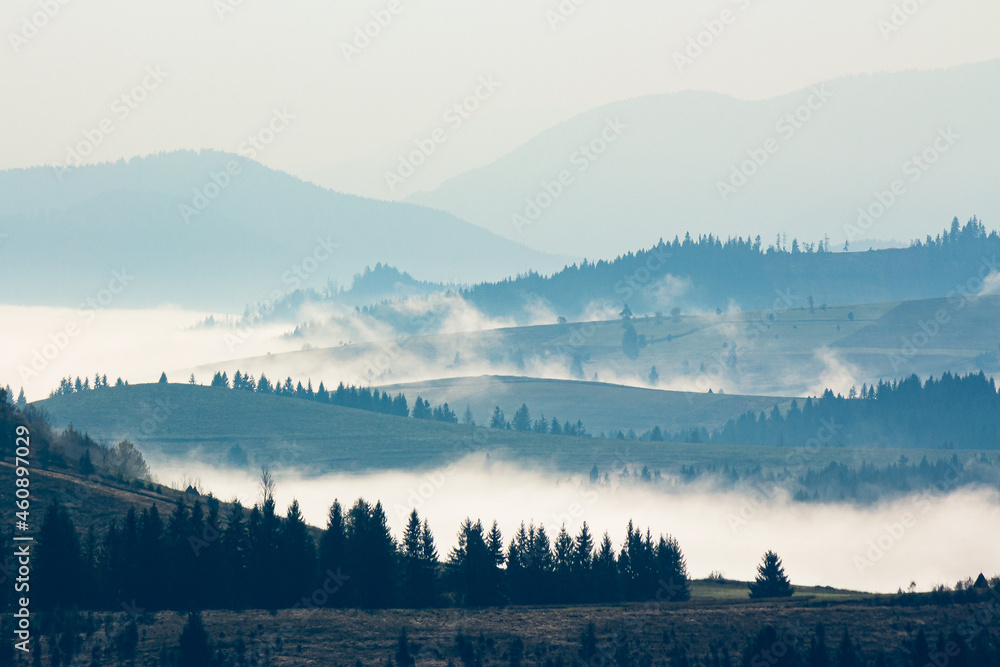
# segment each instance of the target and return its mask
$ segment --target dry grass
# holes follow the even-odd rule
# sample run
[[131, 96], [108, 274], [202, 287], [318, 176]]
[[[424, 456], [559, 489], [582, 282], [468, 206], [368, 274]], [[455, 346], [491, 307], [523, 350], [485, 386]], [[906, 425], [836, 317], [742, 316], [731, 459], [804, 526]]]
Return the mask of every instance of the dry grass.
[[[811, 597], [779, 603], [532, 607], [474, 610], [448, 609], [415, 611], [395, 610], [286, 610], [272, 614], [265, 611], [208, 611], [202, 616], [214, 646], [233, 659], [238, 638], [245, 640], [248, 654], [269, 655], [274, 665], [352, 665], [359, 660], [366, 665], [393, 662], [399, 632], [405, 627], [419, 665], [461, 664], [455, 646], [459, 631], [483, 648], [484, 664], [507, 664], [509, 643], [517, 636], [525, 643], [525, 664], [542, 664], [561, 655], [567, 663], [578, 655], [580, 634], [590, 621], [595, 624], [601, 650], [613, 652], [611, 641], [624, 629], [635, 656], [646, 654], [655, 662], [664, 661], [675, 645], [685, 645], [691, 654], [704, 654], [712, 643], [726, 646], [737, 655], [749, 637], [765, 625], [794, 629], [805, 646], [817, 621], [826, 624], [830, 645], [836, 643], [846, 627], [868, 656], [880, 649], [901, 650], [921, 627], [933, 638], [938, 630], [951, 628], [971, 616], [972, 607], [877, 607], [857, 602], [824, 604]], [[182, 614], [163, 612], [143, 617], [138, 664], [150, 664], [174, 651], [185, 619]]]

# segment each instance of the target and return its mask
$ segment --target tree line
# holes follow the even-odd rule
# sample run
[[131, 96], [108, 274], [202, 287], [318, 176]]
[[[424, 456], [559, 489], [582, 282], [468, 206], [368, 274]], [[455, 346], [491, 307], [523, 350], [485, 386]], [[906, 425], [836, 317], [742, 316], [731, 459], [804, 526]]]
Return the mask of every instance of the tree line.
[[[440, 421], [448, 423], [458, 423], [460, 418], [447, 402], [434, 406], [427, 400], [418, 395], [411, 410], [405, 394], [399, 392], [393, 397], [386, 392], [371, 388], [340, 383], [335, 390], [328, 391], [322, 381], [315, 390], [310, 379], [305, 385], [288, 377], [282, 382], [272, 383], [263, 373], [258, 381], [250, 374], [244, 374], [237, 370], [231, 383], [226, 372], [216, 372], [209, 386], [285, 396], [396, 416]], [[560, 422], [557, 418], [547, 419], [544, 414], [533, 420], [527, 404], [522, 404], [509, 421], [500, 407], [496, 406], [490, 418], [489, 426], [495, 428], [544, 434], [590, 437], [581, 420]], [[463, 424], [476, 426], [471, 408], [467, 407], [460, 420]]]
[[47, 508], [36, 541], [32, 600], [41, 609], [77, 606], [96, 609], [117, 609], [124, 599], [150, 610], [167, 609], [329, 607], [376, 608], [608, 602], [655, 599], [663, 601], [687, 600], [689, 592], [686, 561], [676, 540], [669, 536], [655, 537], [629, 523], [623, 545], [616, 552], [608, 534], [597, 540], [585, 523], [574, 537], [563, 526], [553, 539], [542, 525], [522, 524], [506, 544], [495, 521], [489, 528], [479, 521], [466, 520], [459, 529], [456, 547], [442, 559], [428, 524], [413, 510], [399, 541], [390, 533], [383, 505], [358, 499], [349, 509], [334, 501], [322, 532], [308, 528], [295, 501], [283, 518], [276, 513], [273, 495], [267, 490], [263, 500], [248, 511], [237, 501], [225, 509], [215, 497], [195, 497], [190, 506], [181, 497], [168, 517], [161, 516], [155, 505], [141, 510], [130, 508], [124, 519], [99, 532], [93, 525], [81, 534], [65, 508], [55, 502]]
[[[721, 238], [712, 234], [685, 235], [607, 260], [582, 260], [548, 276], [532, 271], [496, 282], [485, 282], [462, 288], [416, 281], [386, 265], [365, 271], [365, 278], [378, 274], [381, 289], [360, 289], [352, 302], [358, 312], [392, 326], [400, 335], [426, 331], [429, 315], [417, 319], [399, 310], [399, 298], [427, 299], [429, 294], [463, 298], [488, 316], [526, 318], [525, 304], [541, 302], [560, 314], [560, 322], [584, 317], [595, 301], [605, 299], [618, 307], [628, 301], [637, 313], [652, 313], [663, 307], [661, 295], [651, 288], [668, 274], [690, 284], [683, 301], [689, 306], [717, 309], [734, 300], [744, 311], [773, 309], [776, 294], [786, 295], [790, 307], [932, 298], [946, 296], [947, 287], [966, 283], [971, 268], [1000, 253], [1000, 235], [973, 216], [963, 226], [956, 217], [938, 235], [912, 240], [908, 248], [871, 250], [861, 242], [834, 249], [827, 238], [812, 243], [781, 235], [771, 241], [755, 236]], [[309, 301], [339, 302], [342, 294], [334, 288], [322, 291], [298, 290], [277, 304], [282, 314], [294, 314], [294, 306]], [[323, 324], [305, 323], [297, 326], [293, 335], [302, 336]], [[405, 283], [403, 290], [390, 288]]]
[[[739, 486], [750, 489], [769, 489], [780, 487], [787, 490], [792, 499], [799, 502], [851, 502], [871, 504], [883, 499], [919, 493], [941, 494], [972, 485], [1000, 488], [1000, 457], [991, 458], [982, 452], [977, 456], [961, 460], [957, 454], [930, 462], [926, 456], [915, 462], [903, 455], [896, 461], [883, 466], [865, 460], [856, 466], [834, 461], [823, 467], [809, 467], [803, 470], [795, 458], [782, 468], [765, 471], [759, 464], [741, 466], [726, 464], [682, 464], [679, 468], [666, 472], [646, 466], [625, 466], [613, 477], [620, 484], [654, 484], [665, 482], [671, 485], [708, 481], [731, 488]], [[612, 472], [601, 472], [595, 463], [590, 474], [591, 484], [612, 484]]]
[[758, 236], [723, 239], [712, 234], [662, 240], [649, 249], [626, 253], [612, 260], [582, 261], [547, 277], [533, 271], [494, 283], [479, 283], [458, 293], [489, 316], [516, 316], [522, 312], [525, 304], [540, 301], [570, 319], [583, 316], [594, 301], [603, 298], [618, 304], [628, 302], [636, 312], [652, 312], [663, 307], [656, 290], [647, 289], [668, 274], [691, 284], [684, 297], [687, 303], [713, 309], [734, 301], [745, 310], [772, 309], [776, 293], [789, 295], [789, 307], [810, 306], [809, 297], [816, 303], [839, 304], [943, 297], [948, 287], [966, 283], [971, 268], [1000, 253], [1000, 234], [989, 230], [975, 217], [962, 226], [956, 217], [949, 228], [934, 237], [914, 241], [906, 248], [858, 252], [832, 252], [826, 240], [812, 245], [779, 237], [769, 245]]
[[946, 372], [938, 380], [932, 377], [923, 382], [915, 375], [900, 380], [882, 381], [872, 386], [864, 385], [859, 394], [844, 396], [827, 389], [819, 399], [807, 398], [801, 407], [796, 399], [785, 414], [776, 406], [769, 413], [749, 411], [709, 434], [705, 429], [690, 429], [663, 436], [664, 440], [794, 447], [823, 446], [981, 449], [997, 449], [1000, 445], [1000, 399], [995, 382], [981, 371], [963, 376]]

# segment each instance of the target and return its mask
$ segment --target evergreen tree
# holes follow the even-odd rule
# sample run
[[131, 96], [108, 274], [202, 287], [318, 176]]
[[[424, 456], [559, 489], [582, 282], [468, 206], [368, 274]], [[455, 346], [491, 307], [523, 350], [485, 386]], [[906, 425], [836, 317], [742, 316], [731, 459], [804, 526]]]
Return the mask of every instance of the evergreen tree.
[[412, 413], [413, 418], [418, 419], [431, 419], [433, 415], [429, 403], [418, 396], [414, 405]]
[[86, 602], [81, 598], [82, 584], [86, 576], [78, 535], [66, 509], [54, 501], [46, 507], [34, 552], [34, 576], [32, 580], [33, 600], [41, 610], [50, 610], [57, 606], [69, 606]]
[[593, 565], [593, 577], [595, 594], [597, 601], [604, 602], [618, 601], [619, 595], [618, 569], [614, 550], [609, 534], [605, 532], [600, 546], [594, 558]]
[[[860, 667], [864, 664], [859, 654], [855, 644], [852, 640], [846, 627], [836, 653], [837, 667]], [[918, 648], [919, 652], [915, 652], [915, 660], [914, 665], [922, 667], [927, 663], [929, 651]], [[918, 636], [918, 644], [923, 632], [923, 629]], [[926, 649], [926, 639], [923, 644]]]
[[259, 506], [253, 506], [248, 523], [248, 538], [249, 550], [248, 575], [255, 583], [251, 596], [262, 609], [276, 609], [281, 605], [283, 594], [279, 573], [284, 570], [281, 560], [281, 522], [275, 511], [275, 503], [269, 477], [266, 472], [262, 475], [263, 499]]
[[[342, 507], [338, 500], [335, 500], [329, 511], [327, 526], [320, 539], [319, 550], [319, 568], [323, 578], [332, 576], [336, 577], [342, 575], [346, 556], [346, 531], [345, 520]], [[347, 597], [338, 589], [338, 595], [331, 597], [327, 604], [333, 606], [345, 606]]]
[[553, 553], [554, 575], [553, 587], [555, 601], [564, 603], [573, 601], [575, 590], [573, 585], [574, 559], [574, 543], [563, 523], [555, 540]]
[[398, 639], [395, 659], [397, 667], [414, 667], [415, 663], [415, 659], [410, 652], [407, 631], [405, 627], [401, 631]]
[[280, 539], [280, 557], [287, 587], [282, 596], [283, 604], [289, 604], [311, 593], [316, 585], [316, 550], [315, 543], [301, 514], [298, 501], [293, 499], [282, 524]]
[[79, 461], [79, 471], [81, 475], [88, 476], [95, 472], [95, 468], [92, 462], [89, 447], [82, 455]]
[[200, 612], [190, 612], [180, 637], [178, 664], [187, 667], [209, 667], [212, 663], [212, 651], [207, 633], [204, 628]]
[[437, 554], [432, 535], [426, 522], [422, 525], [415, 508], [411, 513], [404, 531], [402, 543], [403, 576], [403, 602], [407, 607], [420, 608], [430, 606], [435, 603], [437, 595]]
[[814, 636], [810, 644], [809, 650], [806, 663], [806, 667], [829, 667], [830, 663], [828, 650], [826, 645], [825, 628], [821, 622], [817, 622], [814, 632]]
[[346, 550], [344, 571], [349, 573], [348, 590], [355, 604], [363, 608], [386, 608], [394, 602], [397, 582], [396, 544], [389, 530], [384, 510], [380, 502], [372, 506], [360, 498], [346, 515]]
[[220, 538], [223, 566], [221, 584], [224, 598], [230, 608], [241, 609], [248, 601], [246, 582], [249, 557], [249, 544], [244, 509], [240, 501], [233, 501], [228, 513], [225, 527]]
[[758, 567], [758, 572], [755, 582], [749, 583], [750, 595], [751, 599], [759, 599], [791, 596], [794, 592], [785, 574], [781, 560], [774, 551], [767, 551], [764, 555], [761, 563]]
[[529, 432], [532, 428], [532, 422], [529, 410], [526, 404], [523, 404], [516, 412], [511, 424], [514, 429], [520, 432]]
[[640, 349], [640, 340], [635, 328], [631, 321], [625, 321], [624, 331], [621, 344], [623, 352], [628, 359], [634, 360], [638, 358]]
[[496, 573], [497, 565], [495, 557], [487, 546], [483, 525], [480, 521], [473, 523], [468, 517], [461, 525], [458, 535], [458, 541], [449, 558], [449, 565], [455, 574], [455, 579], [461, 601], [468, 606], [485, 606], [498, 603], [496, 592], [493, 588], [497, 579]]
[[504, 414], [500, 407], [498, 405], [495, 409], [491, 419], [490, 426], [491, 428], [500, 429], [506, 428], [507, 424]]
[[676, 539], [669, 536], [665, 538], [661, 536], [656, 548], [656, 555], [659, 591], [658, 600], [662, 597], [671, 601], [686, 601], [690, 599], [690, 590], [685, 560]]

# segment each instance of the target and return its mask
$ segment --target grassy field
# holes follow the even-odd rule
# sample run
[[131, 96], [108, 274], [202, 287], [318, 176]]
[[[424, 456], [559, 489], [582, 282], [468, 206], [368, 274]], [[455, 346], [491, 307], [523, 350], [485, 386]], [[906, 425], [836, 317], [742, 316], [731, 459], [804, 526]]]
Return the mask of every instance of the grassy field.
[[501, 376], [482, 376], [478, 377], [453, 378], [380, 387], [391, 394], [401, 392], [410, 397], [421, 396], [434, 404], [449, 403], [460, 415], [467, 405], [478, 422], [487, 422], [496, 406], [500, 406], [509, 420], [523, 403], [528, 405], [534, 418], [556, 416], [562, 421], [582, 419], [589, 432], [594, 433], [635, 430], [639, 434], [656, 426], [675, 432], [696, 427], [715, 429], [749, 410], [769, 412], [776, 404], [784, 412], [792, 399], [778, 397], [682, 392], [632, 387], [596, 382]]
[[[775, 310], [672, 316], [636, 316], [632, 322], [646, 343], [635, 359], [626, 358], [622, 348], [623, 324], [617, 320], [515, 327], [459, 334], [417, 336], [353, 344], [339, 344], [334, 333], [303, 338], [303, 351], [244, 359], [183, 370], [204, 378], [217, 370], [236, 371], [317, 381], [391, 385], [447, 377], [497, 375], [593, 380], [648, 387], [651, 367], [655, 366], [659, 376], [657, 388], [705, 393], [710, 389], [734, 394], [788, 396], [817, 395], [829, 386], [846, 393], [850, 385], [915, 374], [922, 376], [977, 370], [986, 363], [973, 361], [978, 354], [997, 352], [1000, 340], [1000, 296], [984, 296], [968, 301], [937, 299], [824, 307], [787, 309], [776, 294]], [[588, 410], [610, 403], [611, 392], [594, 390], [584, 396]], [[922, 325], [942, 319], [934, 334], [926, 337]], [[525, 387], [525, 398], [510, 394], [511, 402], [525, 402], [534, 394]], [[579, 357], [581, 367], [573, 370], [570, 359]], [[995, 361], [984, 370], [1000, 371]], [[654, 413], [642, 414], [646, 421], [656, 418]]]
[[[740, 651], [763, 626], [771, 625], [805, 652], [817, 621], [824, 622], [831, 653], [846, 628], [869, 660], [879, 651], [907, 653], [918, 630], [923, 629], [932, 639], [985, 609], [985, 605], [945, 607], [875, 607], [858, 600], [832, 601], [797, 595], [787, 601], [758, 603], [696, 600], [681, 604], [549, 607], [469, 610], [451, 609], [412, 611], [390, 610], [373, 611], [314, 609], [233, 612], [215, 611], [203, 613], [205, 626], [215, 649], [234, 659], [238, 642], [244, 642], [247, 656], [255, 654], [262, 663], [267, 656], [274, 665], [393, 665], [400, 631], [406, 627], [411, 651], [418, 665], [461, 664], [457, 641], [459, 633], [465, 636], [484, 665], [510, 665], [510, 649], [516, 638], [524, 644], [524, 665], [573, 664], [579, 654], [581, 635], [588, 623], [594, 622], [599, 654], [612, 663], [617, 644], [625, 644], [638, 663], [665, 664], [673, 649], [684, 646], [690, 655], [706, 654], [712, 644], [727, 648], [738, 664]], [[140, 624], [139, 664], [148, 664], [176, 649], [185, 616], [171, 612], [143, 615]]]
[[[60, 427], [69, 424], [111, 443], [127, 438], [145, 451], [158, 451], [169, 457], [193, 455], [206, 462], [224, 463], [230, 448], [237, 444], [249, 455], [250, 463], [297, 467], [312, 473], [382, 469], [408, 469], [442, 465], [468, 453], [485, 451], [526, 464], [553, 466], [562, 470], [586, 473], [596, 463], [601, 470], [617, 470], [624, 461], [667, 471], [685, 464], [759, 466], [766, 470], [783, 468], [795, 448], [666, 443], [552, 436], [393, 417], [290, 398], [191, 385], [149, 384], [57, 396], [40, 402]], [[896, 461], [903, 452], [912, 460], [971, 456], [971, 452], [944, 450], [861, 449], [826, 447], [809, 456], [810, 467], [823, 467], [834, 460], [854, 465], [867, 460], [883, 465]]]

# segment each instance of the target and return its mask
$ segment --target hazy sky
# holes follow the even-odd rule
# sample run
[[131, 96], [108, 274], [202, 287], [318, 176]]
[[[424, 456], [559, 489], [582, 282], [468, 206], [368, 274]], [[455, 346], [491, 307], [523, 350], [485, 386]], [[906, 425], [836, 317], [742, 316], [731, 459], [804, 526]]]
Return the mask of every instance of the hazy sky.
[[[491, 77], [499, 84], [450, 138], [435, 166], [443, 178], [490, 161], [549, 126], [600, 104], [646, 94], [693, 89], [713, 90], [747, 98], [765, 98], [845, 74], [948, 66], [1000, 57], [1000, 4], [970, 1], [905, 3], [912, 13], [895, 16], [900, 29], [890, 32], [894, 1], [726, 0], [681, 3], [656, 0], [509, 0], [498, 4], [453, 0], [420, 3], [401, 0], [264, 2], [260, 0], [209, 0], [163, 3], [116, 0], [7, 0], [0, 14], [4, 43], [0, 48], [0, 169], [63, 162], [69, 146], [83, 139], [87, 131], [100, 140], [85, 161], [105, 161], [161, 150], [208, 147], [236, 152], [248, 136], [264, 129], [277, 108], [293, 116], [285, 130], [255, 158], [305, 178], [427, 135], [453, 105], [475, 92], [480, 77]], [[674, 57], [703, 31], [708, 47], [690, 63], [679, 69]], [[345, 54], [360, 29], [380, 16], [385, 27], [370, 26], [376, 36]]]

